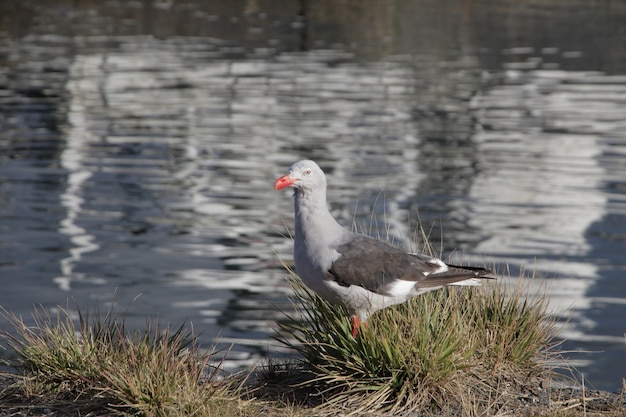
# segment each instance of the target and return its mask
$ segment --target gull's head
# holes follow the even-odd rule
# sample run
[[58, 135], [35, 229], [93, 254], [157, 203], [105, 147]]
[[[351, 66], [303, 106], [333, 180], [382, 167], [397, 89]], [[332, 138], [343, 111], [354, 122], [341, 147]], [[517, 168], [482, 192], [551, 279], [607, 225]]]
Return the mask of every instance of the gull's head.
[[301, 160], [291, 165], [287, 173], [276, 180], [274, 186], [277, 191], [291, 185], [297, 190], [307, 191], [324, 190], [326, 189], [326, 178], [324, 173], [318, 165], [313, 160]]

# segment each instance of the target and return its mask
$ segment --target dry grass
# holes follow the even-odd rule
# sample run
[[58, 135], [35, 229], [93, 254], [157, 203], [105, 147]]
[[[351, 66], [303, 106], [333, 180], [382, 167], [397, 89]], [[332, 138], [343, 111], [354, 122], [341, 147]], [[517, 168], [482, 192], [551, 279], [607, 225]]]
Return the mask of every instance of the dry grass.
[[56, 316], [51, 316], [49, 312], [39, 309], [34, 314], [36, 324], [34, 328], [26, 326], [22, 319], [4, 311], [4, 315], [13, 325], [16, 333], [5, 335], [8, 344], [17, 355], [20, 369], [25, 373], [3, 392], [6, 403], [15, 400], [36, 404], [44, 403], [51, 407], [66, 408], [69, 404], [83, 415], [92, 411], [160, 417], [176, 415], [183, 416], [235, 415], [246, 405], [235, 393], [237, 388], [218, 378], [218, 369], [209, 366], [210, 354], [201, 352], [196, 345], [193, 335], [182, 328], [174, 330], [169, 327], [160, 328], [158, 323], [149, 322], [144, 331], [132, 333], [126, 331], [122, 320], [109, 313], [103, 318], [96, 316], [89, 318], [79, 313], [77, 326], [69, 309], [60, 309]]
[[3, 337], [18, 359], [6, 374], [0, 398], [0, 416], [96, 415], [234, 417], [263, 415], [277, 417], [367, 415], [371, 416], [416, 415], [428, 417], [528, 416], [567, 417], [597, 416], [614, 417], [626, 415], [626, 406], [623, 397], [581, 389], [562, 390], [551, 387], [554, 375], [547, 363], [553, 354], [554, 322], [547, 316], [545, 299], [530, 297], [526, 278], [507, 289], [501, 282], [477, 288], [454, 288], [426, 294], [412, 301], [377, 312], [355, 340], [350, 334], [351, 328], [347, 314], [308, 292], [292, 274], [297, 312], [288, 313], [277, 338], [300, 353], [300, 360], [285, 363], [271, 362], [267, 366], [239, 375], [221, 375], [219, 368], [209, 366], [211, 354], [199, 350], [192, 332], [148, 321], [145, 331], [127, 332], [123, 320], [114, 314], [75, 317], [67, 307], [53, 315], [42, 309], [35, 310], [35, 327], [29, 327], [19, 318], [5, 311], [3, 316], [12, 322], [15, 331]]
[[543, 314], [543, 301], [527, 299], [522, 286], [505, 291], [497, 285], [471, 291], [442, 291], [377, 313], [356, 340], [351, 338], [349, 322], [344, 315], [295, 284], [302, 315], [282, 323], [283, 329], [293, 332], [280, 336], [284, 342], [300, 351], [304, 357], [300, 361], [284, 363], [272, 362], [263, 369], [236, 376], [219, 376], [219, 369], [209, 366], [210, 355], [199, 350], [191, 333], [149, 322], [145, 331], [130, 333], [125, 330], [123, 321], [111, 314], [73, 320], [69, 309], [62, 309], [54, 316], [41, 309], [35, 312], [36, 326], [28, 328], [21, 319], [5, 312], [4, 317], [12, 321], [16, 332], [4, 338], [18, 356], [18, 363], [6, 377], [0, 400], [0, 416], [94, 415], [240, 417], [261, 415], [286, 417], [356, 415], [386, 416], [415, 414], [430, 417], [467, 417], [505, 415], [564, 417], [600, 416], [613, 417], [625, 415], [624, 399], [602, 393], [580, 390], [550, 390], [551, 375], [542, 362], [549, 350], [552, 324]]

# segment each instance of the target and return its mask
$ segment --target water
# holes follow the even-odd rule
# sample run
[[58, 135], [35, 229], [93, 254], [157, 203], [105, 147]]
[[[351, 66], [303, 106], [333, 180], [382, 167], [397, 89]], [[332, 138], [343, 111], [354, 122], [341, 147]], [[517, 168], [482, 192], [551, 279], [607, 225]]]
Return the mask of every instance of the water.
[[272, 191], [273, 181], [293, 162], [304, 157], [316, 159], [329, 175], [329, 202], [334, 215], [344, 225], [391, 236], [398, 244], [410, 244], [420, 220], [445, 256], [509, 266], [514, 276], [521, 269], [534, 269], [550, 289], [551, 308], [568, 321], [561, 334], [570, 359], [595, 387], [617, 391], [626, 372], [626, 285], [626, 57], [622, 24], [626, 11], [621, 3], [515, 8], [499, 1], [476, 9], [460, 1], [443, 7], [417, 1], [396, 5], [373, 1], [361, 10], [339, 9], [333, 4], [274, 2], [270, 5], [164, 1], [110, 3], [21, 2], [0, 7], [0, 79], [0, 305], [28, 320], [34, 305], [91, 308], [117, 304], [130, 326], [142, 327], [149, 315], [174, 324], [191, 321], [204, 346], [226, 347], [235, 342], [229, 356], [229, 367], [246, 366], [280, 350], [270, 340], [288, 292], [281, 260], [291, 260], [292, 203], [289, 192]]

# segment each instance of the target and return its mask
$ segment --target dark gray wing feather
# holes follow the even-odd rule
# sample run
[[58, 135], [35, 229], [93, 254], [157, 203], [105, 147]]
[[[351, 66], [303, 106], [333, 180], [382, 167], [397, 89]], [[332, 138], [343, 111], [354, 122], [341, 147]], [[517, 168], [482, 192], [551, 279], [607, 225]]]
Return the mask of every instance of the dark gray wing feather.
[[347, 242], [340, 245], [335, 249], [342, 255], [331, 265], [326, 277], [335, 281], [342, 286], [358, 285], [378, 294], [387, 295], [390, 284], [397, 280], [414, 281], [417, 288], [425, 288], [446, 285], [472, 278], [486, 278], [491, 272], [485, 268], [450, 266], [447, 271], [439, 272], [442, 268], [439, 260], [425, 255], [409, 254], [402, 250], [386, 243], [364, 235], [355, 235]]

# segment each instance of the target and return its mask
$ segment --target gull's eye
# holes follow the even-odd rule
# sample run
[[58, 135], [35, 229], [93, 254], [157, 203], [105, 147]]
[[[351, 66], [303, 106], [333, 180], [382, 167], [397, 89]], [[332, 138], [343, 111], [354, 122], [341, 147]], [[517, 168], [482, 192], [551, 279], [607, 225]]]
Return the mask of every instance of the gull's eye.
[[304, 171], [304, 175], [308, 175], [307, 176], [311, 174], [312, 173], [311, 169], [307, 169]]

